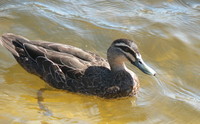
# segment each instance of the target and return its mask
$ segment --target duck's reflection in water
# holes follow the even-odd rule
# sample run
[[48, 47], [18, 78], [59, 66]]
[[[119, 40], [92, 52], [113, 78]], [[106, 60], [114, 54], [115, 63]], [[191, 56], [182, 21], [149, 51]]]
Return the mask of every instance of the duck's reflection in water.
[[[87, 120], [95, 120], [99, 122], [118, 122], [116, 121], [132, 122], [133, 120], [136, 122], [143, 122], [147, 121], [147, 116], [146, 111], [144, 111], [145, 107], [141, 107], [136, 105], [136, 98], [134, 97], [128, 97], [116, 99], [105, 99], [94, 96], [89, 96], [78, 94], [70, 93], [68, 92], [55, 89], [47, 88], [41, 88], [37, 93], [37, 98], [39, 107], [45, 116], [51, 116], [57, 118], [58, 114], [59, 113], [63, 115], [67, 118], [71, 117], [76, 118], [82, 117], [81, 116]], [[56, 104], [53, 103], [56, 102]]]
[[54, 114], [48, 109], [49, 108], [42, 103], [44, 100], [44, 99], [42, 95], [44, 91], [45, 93], [45, 90], [51, 90], [47, 88], [40, 88], [42, 89], [38, 90], [37, 95], [37, 100], [39, 107], [43, 112], [44, 110], [43, 114], [47, 116], [51, 116]]

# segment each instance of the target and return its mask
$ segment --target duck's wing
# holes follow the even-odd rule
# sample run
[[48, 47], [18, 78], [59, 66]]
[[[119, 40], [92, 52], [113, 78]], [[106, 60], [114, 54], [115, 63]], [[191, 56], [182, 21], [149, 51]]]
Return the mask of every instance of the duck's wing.
[[69, 45], [65, 45], [57, 43], [53, 43], [45, 41], [31, 41], [21, 36], [16, 35], [8, 33], [2, 36], [0, 40], [1, 44], [7, 48], [13, 55], [22, 67], [23, 67], [29, 72], [37, 75], [44, 79], [45, 81], [54, 80], [57, 82], [68, 82], [65, 80], [76, 80], [80, 78], [83, 74], [86, 68], [89, 66], [93, 65], [98, 62], [101, 63], [106, 63], [106, 61], [102, 58], [96, 55], [78, 48]]

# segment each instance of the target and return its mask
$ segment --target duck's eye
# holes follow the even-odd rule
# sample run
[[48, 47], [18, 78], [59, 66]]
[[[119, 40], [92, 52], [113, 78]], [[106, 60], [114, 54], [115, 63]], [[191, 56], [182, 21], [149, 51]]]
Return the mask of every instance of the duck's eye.
[[129, 52], [131, 50], [129, 48], [124, 46], [120, 46], [120, 50], [121, 49], [126, 52]]
[[126, 52], [129, 52], [129, 48], [125, 47], [123, 50]]

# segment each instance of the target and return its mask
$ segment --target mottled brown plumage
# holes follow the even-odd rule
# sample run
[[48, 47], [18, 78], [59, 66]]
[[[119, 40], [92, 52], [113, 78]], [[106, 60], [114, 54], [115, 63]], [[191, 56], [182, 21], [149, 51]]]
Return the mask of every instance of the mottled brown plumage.
[[[81, 49], [73, 46], [56, 43], [49, 42], [45, 41], [37, 41], [29, 40], [21, 36], [9, 33], [2, 35], [0, 40], [1, 44], [5, 47], [10, 51], [21, 66], [27, 71], [40, 77], [50, 85], [56, 88], [84, 94], [100, 96], [106, 98], [114, 98], [127, 96], [131, 96], [135, 94], [138, 88], [139, 84], [137, 77], [133, 72], [126, 68], [124, 62], [129, 61], [133, 64], [137, 66], [137, 62], [143, 62], [137, 48], [137, 45], [133, 41], [125, 39], [118, 39], [113, 42], [108, 50], [108, 61], [105, 59], [95, 54]], [[150, 74], [156, 74], [152, 70], [148, 71], [143, 70], [139, 67], [143, 72]]]

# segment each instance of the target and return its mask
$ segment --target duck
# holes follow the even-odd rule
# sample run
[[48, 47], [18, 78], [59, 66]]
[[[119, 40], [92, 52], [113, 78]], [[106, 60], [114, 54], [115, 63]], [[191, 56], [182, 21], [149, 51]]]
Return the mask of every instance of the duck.
[[140, 53], [137, 46], [133, 40], [125, 39], [118, 39], [113, 41], [107, 51], [107, 59], [104, 58], [94, 53], [82, 49], [74, 46], [51, 42], [39, 40], [30, 40], [22, 36], [10, 33], [4, 33], [0, 38], [0, 44], [6, 48], [10, 51], [18, 63], [28, 72], [37, 76], [38, 76], [46, 82], [51, 86], [57, 89], [65, 90], [70, 92], [101, 97], [104, 98], [117, 98], [121, 97], [134, 96], [138, 92], [139, 86], [139, 81], [137, 76], [134, 72], [127, 68], [125, 63], [128, 62], [140, 69], [143, 72], [149, 75], [155, 76], [156, 72], [144, 62]]

